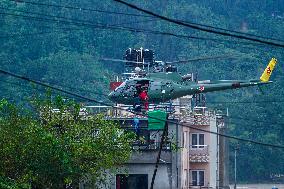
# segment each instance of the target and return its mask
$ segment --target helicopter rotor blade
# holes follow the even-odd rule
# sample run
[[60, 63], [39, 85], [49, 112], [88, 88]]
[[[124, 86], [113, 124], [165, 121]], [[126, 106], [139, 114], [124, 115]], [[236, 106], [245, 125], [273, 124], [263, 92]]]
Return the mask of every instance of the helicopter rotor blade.
[[120, 59], [106, 58], [101, 58], [100, 60], [106, 61], [121, 62], [125, 63], [140, 64], [145, 64], [146, 66], [147, 63], [132, 61], [131, 61]]
[[213, 60], [217, 59], [232, 58], [236, 58], [236, 57], [230, 54], [229, 55], [217, 56], [203, 57], [191, 59], [185, 60], [175, 61], [167, 62], [164, 63], [168, 64], [173, 64], [182, 63], [195, 62], [205, 60]]

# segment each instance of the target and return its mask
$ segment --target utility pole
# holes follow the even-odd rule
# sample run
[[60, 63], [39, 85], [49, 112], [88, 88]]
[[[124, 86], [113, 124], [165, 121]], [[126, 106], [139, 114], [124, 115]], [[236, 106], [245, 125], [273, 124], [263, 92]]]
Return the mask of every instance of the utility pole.
[[236, 183], [237, 181], [237, 152], [239, 149], [239, 144], [237, 144], [234, 149], [235, 150], [234, 153], [234, 189], [237, 189]]
[[168, 118], [169, 114], [167, 113], [165, 124], [161, 138], [160, 147], [159, 149], [157, 158], [154, 171], [152, 178], [151, 183], [150, 189], [153, 189], [154, 188], [154, 184], [157, 171], [158, 167], [158, 165], [161, 159], [160, 158], [163, 146], [163, 144], [168, 133]]

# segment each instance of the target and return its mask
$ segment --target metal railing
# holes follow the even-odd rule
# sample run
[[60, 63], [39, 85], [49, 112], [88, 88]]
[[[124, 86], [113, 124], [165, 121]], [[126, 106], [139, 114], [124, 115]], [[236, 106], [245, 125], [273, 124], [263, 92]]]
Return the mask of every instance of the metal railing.
[[194, 183], [196, 184], [192, 183], [189, 183], [188, 186], [183, 186], [182, 189], [212, 189], [214, 188], [207, 185], [206, 186], [204, 182], [204, 184]]
[[192, 114], [187, 116], [184, 118], [184, 121], [190, 124], [190, 125], [197, 126], [209, 126], [210, 124], [210, 117], [205, 115], [196, 115]]
[[201, 189], [206, 189], [210, 188], [210, 187], [202, 185], [191, 185], [187, 187], [190, 189], [190, 188]]
[[[130, 118], [137, 117], [137, 116], [134, 112], [136, 111], [132, 105], [119, 105], [114, 107], [118, 107], [119, 109], [114, 108], [111, 106], [85, 106], [84, 109], [86, 113], [86, 114], [91, 115], [99, 114], [103, 114], [107, 117], [110, 117], [115, 118], [113, 117], [120, 118]], [[166, 113], [171, 113], [175, 112], [176, 105], [169, 103], [163, 103], [158, 105], [156, 104], [152, 104], [150, 103], [148, 107], [148, 110], [145, 109], [143, 105], [140, 105], [140, 111], [143, 113], [148, 112], [146, 111], [161, 110], [168, 112]]]
[[[162, 142], [156, 142], [149, 140], [151, 141], [147, 141], [145, 142], [139, 141], [132, 143], [132, 149], [135, 150], [156, 150], [160, 149], [160, 143]], [[172, 146], [170, 142], [166, 142], [168, 143], [164, 143], [162, 147], [162, 150], [169, 150], [169, 152], [172, 148]]]

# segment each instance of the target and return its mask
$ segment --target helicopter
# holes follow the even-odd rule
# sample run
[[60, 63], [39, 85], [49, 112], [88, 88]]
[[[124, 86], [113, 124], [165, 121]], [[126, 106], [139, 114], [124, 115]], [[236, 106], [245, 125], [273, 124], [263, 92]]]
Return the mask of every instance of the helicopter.
[[276, 64], [277, 64], [277, 60], [273, 57], [259, 79], [243, 80], [218, 80], [214, 81], [208, 80], [198, 81], [196, 82], [192, 80], [192, 75], [188, 74], [182, 77], [178, 72], [171, 72], [171, 70], [167, 72], [148, 73], [140, 77], [132, 78], [125, 80], [122, 84], [115, 88], [108, 96], [110, 100], [116, 103], [128, 105], [133, 105], [136, 99], [141, 91], [146, 91], [148, 96], [148, 102], [157, 104], [158, 103], [164, 102], [188, 95], [192, 95], [197, 94], [210, 92], [219, 91], [230, 89], [234, 89], [253, 86], [259, 86], [272, 83], [269, 79]]

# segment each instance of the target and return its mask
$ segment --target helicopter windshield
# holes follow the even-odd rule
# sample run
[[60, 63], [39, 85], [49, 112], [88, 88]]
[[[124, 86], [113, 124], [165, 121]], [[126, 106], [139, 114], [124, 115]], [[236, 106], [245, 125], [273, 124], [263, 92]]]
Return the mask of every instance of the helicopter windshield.
[[134, 96], [132, 97], [138, 96], [141, 92], [145, 90], [148, 91], [149, 85], [149, 80], [128, 80], [124, 82], [118, 87], [114, 90], [117, 94], [123, 94], [127, 96]]

